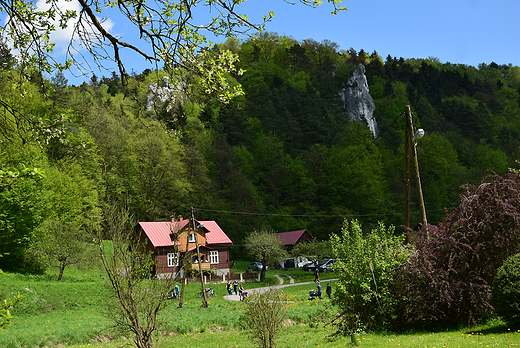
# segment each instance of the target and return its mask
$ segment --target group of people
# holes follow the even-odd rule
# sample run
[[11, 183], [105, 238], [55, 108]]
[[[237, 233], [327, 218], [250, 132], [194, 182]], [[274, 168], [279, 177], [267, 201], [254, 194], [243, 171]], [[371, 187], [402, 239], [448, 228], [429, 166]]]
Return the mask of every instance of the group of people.
[[[322, 296], [322, 287], [320, 282], [318, 279], [317, 284], [317, 290], [315, 293], [314, 290], [312, 290], [310, 292], [310, 299], [314, 299], [316, 297], [320, 298], [318, 299], [323, 299]], [[332, 289], [330, 283], [327, 283], [326, 292], [328, 298], [331, 299]]]
[[237, 282], [239, 281], [235, 279], [232, 283], [231, 280], [228, 280], [226, 287], [228, 294], [232, 295], [233, 293], [240, 296], [240, 300], [242, 300], [247, 296], [247, 292], [244, 289], [242, 285]]
[[[231, 280], [228, 280], [226, 287], [228, 294], [234, 294], [232, 293], [238, 294], [239, 286], [238, 280], [235, 279], [232, 283]], [[242, 287], [241, 283], [240, 286], [241, 287]]]

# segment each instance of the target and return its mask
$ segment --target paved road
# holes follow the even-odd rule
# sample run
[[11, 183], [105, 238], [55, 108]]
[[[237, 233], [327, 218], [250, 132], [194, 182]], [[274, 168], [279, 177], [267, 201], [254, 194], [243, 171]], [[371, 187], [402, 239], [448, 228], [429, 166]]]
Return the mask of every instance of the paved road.
[[[276, 276], [279, 280], [280, 284], [268, 287], [264, 287], [251, 289], [250, 290], [246, 289], [246, 291], [251, 292], [264, 292], [269, 290], [270, 289], [278, 289], [287, 287], [291, 286], [304, 285], [315, 285], [316, 283], [312, 281], [308, 282], [296, 283], [294, 283], [294, 278], [293, 280], [290, 276], [286, 275], [290, 278], [290, 283], [288, 284], [284, 284], [283, 278]], [[227, 294], [229, 295], [224, 295], [224, 299], [232, 301], [240, 301], [240, 298], [238, 294], [230, 294], [232, 295]], [[339, 279], [326, 279], [321, 282], [322, 284], [328, 281], [335, 281]]]

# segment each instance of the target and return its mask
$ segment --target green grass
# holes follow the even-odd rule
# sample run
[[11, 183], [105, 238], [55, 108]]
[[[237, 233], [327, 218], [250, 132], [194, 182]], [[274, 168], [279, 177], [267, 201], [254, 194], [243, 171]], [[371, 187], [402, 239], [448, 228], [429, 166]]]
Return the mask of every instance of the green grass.
[[[406, 347], [429, 348], [454, 347], [466, 348], [483, 347], [520, 347], [520, 331], [513, 331], [499, 325], [490, 327], [486, 326], [460, 330], [439, 332], [421, 332], [410, 334], [363, 334], [358, 336], [358, 340], [361, 347], [374, 348], [384, 348], [389, 347], [401, 348]], [[161, 348], [179, 348], [202, 347], [209, 348], [232, 347], [257, 347], [254, 341], [244, 330], [222, 330], [211, 327], [203, 333], [183, 334], [157, 338], [156, 347]], [[277, 342], [279, 348], [306, 347], [328, 347], [332, 348], [350, 346], [350, 338], [342, 337], [330, 340], [332, 329], [321, 324], [294, 324], [283, 328], [280, 337]], [[125, 341], [92, 344], [87, 347], [98, 348], [113, 348], [121, 346]], [[75, 348], [86, 347], [86, 345], [76, 345]]]
[[[118, 347], [131, 341], [123, 338], [111, 328], [111, 324], [103, 314], [104, 300], [109, 293], [105, 285], [104, 274], [99, 270], [81, 271], [72, 268], [67, 270], [63, 281], [55, 282], [56, 274], [33, 276], [7, 273], [1, 276], [0, 293], [22, 294], [24, 299], [13, 313], [18, 316], [6, 330], [0, 332], [0, 348], [47, 347], [83, 347], [106, 348]], [[201, 347], [257, 347], [242, 327], [240, 318], [244, 303], [224, 300], [225, 284], [212, 284], [218, 296], [208, 299], [209, 308], [201, 308], [202, 300], [197, 297], [201, 284], [189, 284], [186, 288], [184, 308], [178, 310], [176, 301], [169, 302], [169, 306], [160, 314], [162, 325], [156, 337], [158, 348]], [[328, 337], [334, 328], [324, 325], [324, 318], [330, 318], [334, 312], [329, 299], [308, 301], [308, 291], [316, 286], [311, 284], [283, 288], [289, 299], [287, 325], [283, 328], [277, 347], [343, 347], [349, 344], [351, 338], [342, 338], [330, 341]], [[415, 331], [409, 334], [366, 334], [358, 336], [364, 347], [508, 347], [520, 345], [520, 328], [508, 328], [499, 323], [493, 323], [489, 326], [463, 330], [421, 332]], [[282, 275], [285, 283], [289, 283], [288, 274], [298, 282], [314, 281], [313, 273], [300, 270], [270, 270], [263, 282], [245, 283], [245, 289], [279, 284], [274, 274]], [[334, 273], [320, 275], [321, 279], [334, 277]], [[246, 269], [249, 262], [244, 262]]]

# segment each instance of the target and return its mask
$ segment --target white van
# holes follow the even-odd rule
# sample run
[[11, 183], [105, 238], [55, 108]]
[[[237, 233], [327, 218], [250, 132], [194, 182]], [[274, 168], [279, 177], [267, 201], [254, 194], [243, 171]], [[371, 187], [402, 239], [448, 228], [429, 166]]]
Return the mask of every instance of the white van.
[[302, 268], [305, 264], [309, 262], [309, 260], [305, 257], [290, 257], [292, 258], [287, 258], [281, 261], [280, 264], [280, 268]]

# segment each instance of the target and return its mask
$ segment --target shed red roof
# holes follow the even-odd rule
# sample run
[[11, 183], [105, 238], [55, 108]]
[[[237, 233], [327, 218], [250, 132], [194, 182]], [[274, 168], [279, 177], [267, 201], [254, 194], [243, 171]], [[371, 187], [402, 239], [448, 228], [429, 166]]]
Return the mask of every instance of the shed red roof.
[[[174, 244], [170, 236], [172, 231], [180, 231], [189, 223], [190, 219], [184, 219], [184, 220], [173, 222], [139, 222], [139, 224], [154, 247], [160, 247], [173, 246]], [[206, 231], [206, 241], [208, 245], [215, 244], [234, 244], [215, 221], [199, 221], [195, 220], [199, 223], [204, 223], [203, 227]]]
[[298, 243], [306, 233], [309, 236], [304, 240], [309, 239], [314, 239], [307, 230], [296, 230], [298, 231], [294, 231], [286, 232], [276, 233], [276, 235], [284, 244], [285, 245], [294, 245]]

